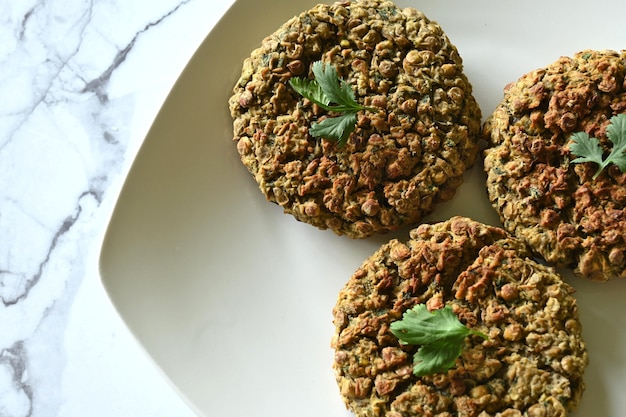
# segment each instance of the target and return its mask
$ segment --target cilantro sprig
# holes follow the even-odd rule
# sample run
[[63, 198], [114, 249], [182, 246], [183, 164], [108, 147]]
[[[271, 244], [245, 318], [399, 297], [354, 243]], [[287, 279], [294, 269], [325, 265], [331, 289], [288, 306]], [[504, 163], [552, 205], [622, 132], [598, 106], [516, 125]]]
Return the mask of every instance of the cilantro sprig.
[[353, 90], [347, 82], [340, 78], [335, 67], [329, 64], [325, 65], [322, 61], [317, 61], [312, 64], [313, 80], [298, 77], [290, 79], [289, 83], [296, 92], [328, 111], [339, 113], [336, 117], [328, 117], [321, 121], [312, 123], [309, 132], [312, 136], [337, 142], [338, 148], [345, 145], [351, 133], [355, 130], [357, 121], [357, 113], [362, 110], [373, 111], [377, 109], [360, 105], [356, 100]]
[[624, 172], [626, 172], [626, 114], [621, 114], [612, 117], [609, 124], [606, 129], [606, 135], [613, 145], [610, 153], [604, 160], [603, 156], [604, 152], [598, 139], [594, 137], [590, 137], [586, 132], [577, 132], [571, 135], [570, 151], [577, 157], [570, 162], [574, 163], [593, 162], [598, 164], [598, 168], [593, 177], [594, 181], [606, 167], [612, 163], [618, 166]]
[[422, 376], [446, 371], [452, 367], [461, 353], [464, 339], [470, 335], [477, 335], [483, 338], [488, 339], [484, 333], [468, 328], [460, 322], [450, 306], [430, 312], [424, 304], [419, 304], [404, 312], [402, 319], [391, 324], [390, 328], [392, 333], [399, 339], [401, 344], [420, 345], [419, 349], [414, 355], [414, 366], [413, 371], [416, 376]]

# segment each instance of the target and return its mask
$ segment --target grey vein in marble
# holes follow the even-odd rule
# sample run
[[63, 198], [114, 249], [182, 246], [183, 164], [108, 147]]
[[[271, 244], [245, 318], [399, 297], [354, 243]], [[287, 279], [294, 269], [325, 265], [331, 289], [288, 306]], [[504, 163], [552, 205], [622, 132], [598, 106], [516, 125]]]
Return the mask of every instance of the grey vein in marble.
[[0, 389], [4, 394], [2, 412], [2, 416], [32, 416], [32, 388], [26, 383], [26, 366], [23, 354], [24, 347], [22, 342], [17, 342], [12, 346], [0, 351]]
[[[146, 25], [135, 33], [125, 47], [118, 51], [113, 60], [98, 76], [90, 81], [78, 92], [66, 89], [67, 86], [59, 83], [63, 71], [68, 68], [80, 67], [72, 62], [83, 44], [85, 31], [92, 19], [93, 2], [88, 2], [86, 7], [74, 14], [75, 19], [68, 25], [74, 33], [75, 47], [66, 54], [58, 54], [52, 43], [42, 46], [55, 52], [40, 63], [49, 70], [41, 88], [31, 97], [34, 104], [28, 107], [4, 109], [2, 117], [15, 115], [17, 120], [10, 130], [3, 132], [5, 139], [0, 146], [0, 159], [6, 160], [6, 154], [10, 154], [13, 149], [7, 149], [8, 144], [14, 141], [23, 141], [28, 133], [29, 121], [41, 117], [37, 112], [38, 107], [50, 111], [62, 111], [71, 113], [75, 104], [71, 100], [80, 101], [79, 106], [92, 106], [91, 114], [97, 119], [99, 114], [106, 112], [106, 106], [99, 106], [107, 103], [106, 86], [115, 70], [122, 64], [140, 36], [176, 12], [188, 0], [177, 4], [164, 15]], [[44, 230], [41, 234], [46, 233], [50, 236], [44, 248], [39, 249], [41, 262], [29, 273], [13, 266], [10, 260], [0, 258], [0, 282], [5, 290], [10, 287], [24, 288], [19, 293], [11, 295], [0, 293], [5, 306], [10, 306], [27, 296], [29, 291], [40, 279], [46, 263], [54, 249], [58, 240], [72, 225], [80, 214], [80, 206], [74, 203], [65, 206], [63, 212], [67, 213], [68, 209], [72, 208], [73, 213], [66, 215], [60, 213], [52, 220], [31, 212], [27, 214], [25, 208], [23, 215], [19, 216], [20, 207], [46, 203], [35, 194], [16, 196], [3, 196], [0, 205], [0, 214], [9, 211]], [[76, 190], [78, 201], [87, 193], [91, 193], [100, 200], [111, 166], [95, 167], [98, 180], [93, 182], [98, 183], [99, 187], [85, 191], [85, 181], [81, 181], [81, 187]], [[29, 35], [27, 28], [35, 19], [44, 2], [38, 2], [24, 14], [18, 39], [27, 41], [42, 32], [36, 31]], [[87, 135], [83, 139], [92, 141], [96, 138], [103, 138], [106, 146], [121, 146], [120, 141], [107, 129], [95, 135]], [[10, 225], [0, 223], [0, 233], [14, 235]], [[15, 255], [11, 248], [0, 247], [1, 253]], [[40, 69], [32, 75], [33, 84], [37, 84]], [[38, 189], [46, 184], [24, 184]], [[96, 103], [90, 98], [91, 94], [95, 95], [101, 103]], [[18, 282], [26, 279], [29, 284], [15, 283], [16, 277]], [[95, 126], [85, 126], [86, 130], [93, 131]], [[75, 146], [68, 140], [65, 145], [69, 147]], [[60, 100], [55, 99], [57, 95], [66, 95]], [[18, 210], [6, 210], [7, 206], [12, 207]], [[51, 117], [47, 121], [55, 124]]]
[[80, 91], [83, 93], [92, 92], [99, 98], [102, 103], [106, 103], [108, 99], [107, 95], [103, 91], [110, 79], [114, 71], [125, 61], [127, 56], [134, 46], [139, 37], [153, 27], [157, 25], [177, 11], [181, 7], [189, 2], [189, 0], [183, 0], [181, 3], [157, 20], [149, 23], [142, 29], [136, 33], [127, 45], [122, 49], [118, 51], [109, 67], [99, 76], [86, 83], [85, 87]]
[[[0, 320], [4, 323], [19, 323], [0, 332], [0, 415], [14, 417], [35, 416], [33, 401], [42, 397], [30, 383], [33, 378], [41, 382], [43, 369], [34, 369], [30, 362], [36, 349], [29, 344], [33, 335], [45, 326], [58, 300], [77, 290], [85, 267], [77, 240], [86, 245], [95, 237], [88, 223], [94, 216], [113, 177], [118, 175], [129, 139], [127, 126], [132, 116], [125, 111], [129, 106], [125, 98], [109, 99], [108, 90], [111, 79], [132, 52], [139, 39], [179, 10], [188, 0], [142, 10], [154, 12], [153, 16], [134, 16], [132, 2], [102, 2], [78, 0], [61, 2], [40, 0], [33, 2], [12, 2], [0, 5], [4, 20], [0, 26], [0, 95], [4, 98], [0, 103], [0, 263]], [[56, 311], [54, 325], [63, 325], [64, 311]], [[55, 393], [59, 384], [49, 380], [46, 384]], [[53, 410], [38, 410], [46, 415]], [[120, 19], [128, 22], [124, 25], [118, 24]]]

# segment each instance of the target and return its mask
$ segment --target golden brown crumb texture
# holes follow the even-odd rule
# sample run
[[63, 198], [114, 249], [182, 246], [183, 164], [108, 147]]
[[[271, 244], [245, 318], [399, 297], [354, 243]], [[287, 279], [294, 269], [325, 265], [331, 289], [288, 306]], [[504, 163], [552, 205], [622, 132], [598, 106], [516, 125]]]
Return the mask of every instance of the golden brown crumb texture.
[[[365, 237], [418, 222], [440, 202], [451, 198], [462, 181], [463, 172], [473, 165], [478, 154], [481, 114], [463, 70], [461, 57], [440, 26], [413, 8], [399, 9], [392, 1], [365, 0], [319, 5], [292, 18], [264, 40], [244, 62], [241, 74], [228, 104], [234, 121], [234, 139], [242, 161], [254, 177], [264, 195], [298, 220], [354, 238]], [[359, 112], [356, 129], [345, 147], [338, 149], [332, 141], [316, 139], [307, 131], [313, 122], [334, 116], [297, 94], [288, 83], [292, 77], [312, 77], [311, 64], [318, 60], [333, 65], [352, 88], [359, 103], [377, 110]]]
[[601, 281], [626, 275], [626, 174], [612, 164], [596, 180], [592, 179], [597, 167], [594, 163], [573, 164], [569, 162], [575, 158], [570, 152], [568, 146], [572, 132], [583, 131], [599, 139], [607, 155], [612, 145], [606, 137], [606, 128], [612, 116], [626, 113], [626, 52], [588, 50], [579, 52], [572, 57], [563, 57], [546, 67], [530, 72], [506, 87], [503, 100], [486, 122], [484, 130], [491, 147], [485, 151], [485, 168], [488, 174], [487, 187], [492, 204], [499, 213], [506, 229], [527, 242], [536, 253], [555, 265], [571, 267], [578, 275]]
[[[347, 406], [359, 417], [475, 416], [542, 417], [563, 416], [576, 407], [584, 387], [583, 373], [588, 361], [573, 291], [553, 270], [529, 259], [530, 254], [525, 245], [501, 229], [481, 224], [466, 218], [455, 217], [448, 221], [431, 225], [424, 224], [413, 230], [407, 243], [393, 240], [383, 246], [363, 263], [340, 292], [334, 311], [335, 334], [331, 344], [335, 351], [334, 369], [341, 394]], [[401, 318], [403, 313], [418, 303], [424, 303], [431, 311], [449, 304], [463, 324], [488, 335], [488, 341], [474, 335], [466, 338], [461, 356], [448, 372], [417, 378], [412, 372], [412, 357], [418, 347], [401, 345], [389, 329], [391, 323]]]

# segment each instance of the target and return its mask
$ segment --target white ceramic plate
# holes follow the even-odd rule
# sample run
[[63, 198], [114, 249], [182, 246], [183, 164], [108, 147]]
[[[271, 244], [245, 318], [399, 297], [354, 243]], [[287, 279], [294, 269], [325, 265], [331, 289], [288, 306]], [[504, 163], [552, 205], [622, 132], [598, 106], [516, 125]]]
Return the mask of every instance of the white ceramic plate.
[[[207, 37], [175, 85], [146, 138], [124, 186], [106, 235], [101, 256], [101, 276], [114, 305], [139, 341], [180, 392], [204, 416], [328, 417], [349, 415], [339, 397], [331, 368], [332, 354], [329, 344], [333, 331], [331, 312], [337, 293], [361, 262], [391, 235], [356, 242], [298, 222], [264, 199], [238, 158], [231, 136], [231, 125], [226, 102], [245, 56], [284, 21], [315, 4], [310, 0], [238, 0]], [[502, 87], [526, 72], [585, 48], [626, 48], [626, 4], [623, 0], [599, 1], [579, 0], [485, 1], [397, 1], [400, 6], [413, 5], [441, 24], [458, 48], [484, 114], [490, 113], [502, 96]], [[568, 277], [578, 291], [581, 314], [591, 359], [586, 376], [588, 387], [576, 416], [619, 417], [626, 408], [626, 330], [622, 324], [626, 315], [626, 280], [604, 284], [586, 282]], [[482, 173], [478, 167], [468, 173], [466, 182], [452, 202], [443, 206], [431, 220], [444, 220], [455, 214], [498, 225], [497, 217], [487, 202]], [[407, 238], [407, 229], [393, 235]]]

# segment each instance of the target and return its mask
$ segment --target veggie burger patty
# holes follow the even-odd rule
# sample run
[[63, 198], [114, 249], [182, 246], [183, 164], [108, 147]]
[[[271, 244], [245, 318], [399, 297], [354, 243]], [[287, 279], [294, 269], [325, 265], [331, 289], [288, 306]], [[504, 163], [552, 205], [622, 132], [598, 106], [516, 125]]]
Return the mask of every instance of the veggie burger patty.
[[[463, 72], [461, 57], [439, 25], [413, 8], [398, 8], [393, 2], [381, 0], [364, 0], [318, 5], [292, 18], [272, 34], [266, 37], [244, 62], [241, 75], [234, 88], [229, 107], [233, 118], [234, 140], [242, 161], [251, 173], [268, 200], [278, 204], [298, 220], [354, 238], [362, 238], [418, 222], [440, 202], [451, 199], [461, 182], [464, 171], [473, 165], [477, 157], [481, 122], [480, 110], [472, 94], [472, 88]], [[356, 127], [343, 147], [332, 141], [313, 137], [308, 130], [312, 124], [337, 115], [304, 98], [293, 89], [289, 82], [294, 77], [313, 79], [312, 66], [316, 60], [335, 67], [339, 77], [350, 86], [358, 103], [372, 109], [360, 111], [357, 116]]]
[[576, 156], [571, 153], [571, 135], [576, 132], [584, 132], [598, 139], [603, 153], [607, 156], [612, 146], [605, 133], [613, 116], [626, 113], [626, 52], [585, 50], [570, 57], [563, 57], [549, 65], [526, 74], [506, 87], [503, 100], [485, 122], [484, 132], [491, 145], [485, 152], [485, 169], [488, 174], [487, 186], [490, 199], [499, 214], [506, 229], [528, 243], [534, 252], [554, 265], [572, 267], [577, 274], [591, 279], [604, 281], [616, 277], [626, 277], [626, 174], [616, 165], [610, 164], [594, 179], [598, 166], [592, 162], [572, 163]]
[[[340, 392], [347, 406], [357, 417], [464, 416], [563, 416], [577, 406], [584, 388], [583, 374], [588, 362], [588, 354], [582, 336], [574, 290], [550, 268], [533, 261], [525, 245], [502, 229], [482, 224], [463, 217], [454, 217], [447, 221], [434, 224], [423, 224], [412, 230], [408, 241], [391, 240], [367, 259], [353, 275], [339, 294], [334, 311], [335, 333], [331, 344], [335, 351], [334, 368]], [[413, 357], [419, 346], [401, 344], [390, 330], [391, 325], [417, 304], [424, 304], [431, 312], [449, 306], [464, 326], [487, 336], [470, 335], [463, 340], [461, 353], [450, 370], [417, 377], [413, 372]]]

